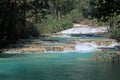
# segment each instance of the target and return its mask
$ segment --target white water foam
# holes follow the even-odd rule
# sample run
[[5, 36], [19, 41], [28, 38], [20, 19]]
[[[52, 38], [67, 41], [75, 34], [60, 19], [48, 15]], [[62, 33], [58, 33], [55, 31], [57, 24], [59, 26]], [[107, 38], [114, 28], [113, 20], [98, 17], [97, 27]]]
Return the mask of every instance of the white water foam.
[[115, 42], [110, 43], [112, 44], [107, 45], [103, 44], [99, 45], [94, 42], [76, 42], [75, 47], [75, 51], [80, 52], [91, 52], [99, 49], [100, 48], [104, 47], [113, 48], [119, 43]]
[[120, 43], [114, 42], [113, 41], [110, 45], [110, 47], [114, 47]]
[[85, 27], [82, 27], [78, 28], [71, 28], [60, 32], [63, 34], [90, 34], [99, 33], [103, 33], [107, 32], [107, 28], [102, 27], [96, 28]]
[[87, 43], [89, 42], [83, 43], [77, 42], [77, 44], [75, 46], [75, 51], [81, 51], [79, 52], [83, 51], [81, 52], [87, 52], [96, 50], [98, 46], [94, 43], [93, 42], [91, 43]]

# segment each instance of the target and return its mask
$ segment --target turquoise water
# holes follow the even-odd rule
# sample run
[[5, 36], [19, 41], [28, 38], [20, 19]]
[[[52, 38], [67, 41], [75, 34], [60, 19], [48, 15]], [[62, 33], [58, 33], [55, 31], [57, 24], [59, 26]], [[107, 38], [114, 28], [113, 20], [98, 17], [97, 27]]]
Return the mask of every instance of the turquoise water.
[[[55, 37], [52, 37], [48, 38], [38, 38], [41, 40], [63, 40], [61, 41], [66, 40], [80, 40], [84, 39], [89, 40], [110, 40], [108, 38], [102, 37], [83, 37], [85, 38], [81, 37], [73, 37], [63, 38]], [[28, 38], [28, 40], [29, 40], [29, 39]], [[31, 40], [32, 40], [32, 39], [31, 38]], [[33, 38], [33, 40], [34, 40], [34, 39]]]
[[115, 64], [103, 62], [99, 62], [95, 61], [92, 54], [90, 53], [71, 52], [65, 52], [67, 53], [42, 53], [34, 54], [36, 53], [31, 54], [15, 55], [11, 55], [5, 54], [0, 55], [0, 80], [120, 80], [120, 64]]

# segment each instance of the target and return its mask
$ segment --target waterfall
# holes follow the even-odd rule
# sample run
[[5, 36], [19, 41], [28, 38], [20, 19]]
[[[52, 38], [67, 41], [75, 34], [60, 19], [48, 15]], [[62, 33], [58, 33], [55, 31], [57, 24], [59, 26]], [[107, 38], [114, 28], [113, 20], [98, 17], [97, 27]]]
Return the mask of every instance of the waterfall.
[[107, 28], [100, 27], [98, 28], [85, 27], [82, 27], [78, 28], [71, 28], [60, 32], [63, 34], [94, 34], [103, 33], [107, 32]]
[[97, 49], [98, 45], [97, 46], [94, 42], [88, 43], [89, 42], [84, 43], [78, 42], [75, 44], [75, 51], [79, 51], [82, 52], [80, 51], [85, 52], [93, 51]]
[[[76, 42], [75, 46], [74, 44], [75, 50], [75, 51], [79, 51], [82, 52], [80, 51], [84, 52], [88, 52], [91, 51], [89, 52], [97, 50], [100, 48], [105, 47], [113, 48], [119, 43], [115, 42], [112, 42], [108, 44], [107, 42], [104, 42], [101, 41], [99, 45], [98, 43], [94, 41], [92, 42]], [[107, 45], [104, 44], [106, 43]]]
[[17, 53], [17, 52], [19, 53], [24, 52], [22, 53], [29, 52], [89, 52], [106, 47], [112, 48], [118, 44], [115, 40], [109, 39], [104, 39], [104, 36], [107, 31], [107, 27], [91, 27], [87, 25], [78, 24], [74, 24], [74, 27], [69, 29], [64, 30], [52, 36], [45, 39], [46, 40], [40, 40], [39, 38], [34, 39], [20, 40], [16, 43], [18, 44], [13, 44], [8, 47], [9, 48], [4, 51], [4, 52], [13, 53]]

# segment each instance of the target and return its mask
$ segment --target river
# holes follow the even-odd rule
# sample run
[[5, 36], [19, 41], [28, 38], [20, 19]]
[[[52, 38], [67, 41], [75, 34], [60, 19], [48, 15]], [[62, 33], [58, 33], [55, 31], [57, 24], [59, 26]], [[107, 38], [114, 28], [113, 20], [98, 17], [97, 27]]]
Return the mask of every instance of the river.
[[1, 54], [0, 57], [0, 80], [120, 80], [120, 64], [114, 64], [106, 62], [99, 61], [99, 62], [95, 60], [92, 53], [88, 52], [56, 52], [58, 53], [54, 52], [49, 53], [42, 53], [24, 54], [15, 55], [9, 54]]
[[[60, 38], [62, 37], [44, 39], [41, 41], [42, 39], [25, 40], [21, 40], [13, 47], [25, 48], [22, 46], [28, 47], [27, 49], [39, 48], [40, 50], [41, 45], [46, 47], [47, 45], [50, 50], [52, 46], [50, 45], [62, 45], [62, 46], [64, 49], [60, 52], [47, 52], [45, 47], [43, 53], [39, 52], [32, 53], [22, 53], [20, 50], [20, 53], [12, 53], [13, 51], [18, 49], [8, 50], [9, 53], [1, 54], [0, 55], [0, 80], [120, 80], [120, 64], [116, 63], [107, 62], [103, 61], [97, 61], [94, 55], [93, 56], [93, 51], [102, 46], [103, 47], [105, 46], [110, 47], [115, 45], [116, 43], [115, 42], [100, 36], [95, 37], [96, 35], [92, 39], [88, 38], [86, 40], [86, 36], [84, 35], [80, 38], [79, 36], [78, 38], [74, 37]], [[81, 32], [84, 33], [86, 29], [81, 28], [79, 29], [74, 29], [75, 33]], [[66, 46], [62, 44], [68, 44], [72, 45], [72, 48], [69, 48], [69, 46], [65, 47], [63, 46]], [[93, 27], [92, 32], [93, 33], [97, 31], [96, 28], [94, 28]], [[66, 32], [68, 32], [72, 31], [73, 34], [73, 29], [67, 29], [70, 30]], [[91, 33], [91, 29], [90, 27], [88, 32]], [[28, 48], [31, 47], [32, 45], [32, 48]], [[105, 30], [100, 30], [103, 31]]]

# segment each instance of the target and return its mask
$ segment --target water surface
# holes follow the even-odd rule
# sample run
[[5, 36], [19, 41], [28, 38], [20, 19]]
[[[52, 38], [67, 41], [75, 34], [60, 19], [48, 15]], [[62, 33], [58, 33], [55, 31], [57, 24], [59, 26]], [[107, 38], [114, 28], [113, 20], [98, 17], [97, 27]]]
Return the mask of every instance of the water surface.
[[5, 54], [7, 55], [0, 55], [0, 80], [120, 80], [120, 66], [119, 64], [115, 64], [103, 62], [98, 62], [94, 59], [92, 54], [90, 53], [71, 52], [70, 52], [67, 52], [63, 53], [35, 53], [31, 54], [15, 55]]

